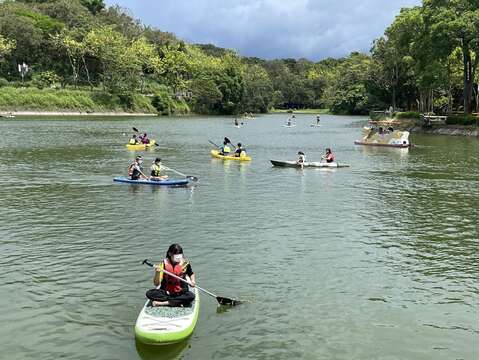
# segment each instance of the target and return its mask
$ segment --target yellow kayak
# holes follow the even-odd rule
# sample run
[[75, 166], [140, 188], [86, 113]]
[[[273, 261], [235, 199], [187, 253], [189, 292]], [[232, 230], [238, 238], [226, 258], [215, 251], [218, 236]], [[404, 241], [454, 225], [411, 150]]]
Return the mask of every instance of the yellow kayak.
[[250, 161], [253, 159], [249, 156], [239, 156], [241, 157], [230, 156], [220, 155], [218, 150], [211, 150], [211, 155], [216, 158], [226, 160], [246, 161]]
[[151, 139], [149, 144], [137, 144], [133, 145], [131, 144], [127, 144], [126, 147], [130, 150], [146, 150], [152, 148], [156, 147], [155, 146], [156, 141]]

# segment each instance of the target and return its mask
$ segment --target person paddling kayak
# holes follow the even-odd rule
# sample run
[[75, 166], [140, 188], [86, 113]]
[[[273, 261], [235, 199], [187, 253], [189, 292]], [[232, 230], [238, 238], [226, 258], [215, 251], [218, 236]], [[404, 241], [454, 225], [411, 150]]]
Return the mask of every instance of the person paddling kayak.
[[142, 168], [141, 163], [142, 165], [143, 160], [141, 156], [137, 156], [132, 164], [129, 165], [128, 170], [128, 177], [132, 180], [147, 179], [148, 177], [142, 172]]
[[241, 143], [238, 143], [235, 152], [235, 157], [245, 157], [246, 155], [246, 151], [243, 147]]
[[147, 133], [144, 133], [140, 138], [141, 143], [146, 145], [150, 143], [150, 139], [148, 137]]
[[297, 164], [301, 166], [301, 170], [302, 168], [303, 170], [304, 164], [306, 160], [304, 152], [300, 151], [298, 153], [298, 157]]
[[220, 152], [219, 154], [222, 155], [228, 155], [231, 151], [231, 147], [228, 145], [231, 144], [230, 140], [226, 137], [225, 136], [223, 143], [223, 145], [219, 148]]
[[189, 262], [184, 256], [182, 247], [178, 244], [172, 244], [168, 250], [165, 258], [162, 263], [154, 266], [155, 272], [153, 282], [157, 288], [146, 291], [146, 297], [152, 301], [152, 306], [159, 306], [186, 307], [190, 306], [195, 297], [194, 293], [190, 292], [187, 284], [163, 272], [165, 270], [188, 281], [191, 287], [195, 287], [195, 275]]
[[333, 153], [332, 152], [330, 148], [327, 148], [326, 150], [326, 154], [322, 156], [322, 159], [326, 161], [326, 163], [330, 163], [334, 162], [335, 158]]
[[151, 172], [150, 175], [150, 180], [157, 181], [165, 180], [169, 178], [168, 177], [167, 175], [161, 175], [161, 169], [162, 171], [161, 164], [161, 160], [160, 158], [156, 158], [150, 168]]
[[131, 145], [135, 145], [139, 143], [136, 135], [134, 134], [133, 134], [129, 141], [130, 146]]

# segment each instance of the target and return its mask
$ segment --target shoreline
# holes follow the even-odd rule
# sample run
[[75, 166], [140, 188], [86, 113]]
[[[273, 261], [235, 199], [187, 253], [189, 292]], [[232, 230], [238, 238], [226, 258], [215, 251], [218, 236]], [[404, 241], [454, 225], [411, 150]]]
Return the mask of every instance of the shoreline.
[[18, 116], [26, 116], [24, 117], [33, 116], [66, 116], [64, 117], [73, 116], [99, 116], [104, 117], [111, 116], [126, 117], [130, 116], [145, 117], [157, 117], [158, 115], [154, 113], [139, 113], [117, 112], [95, 112], [67, 111], [6, 111], [4, 112], [0, 112], [0, 118], [9, 118], [9, 115]]
[[475, 137], [479, 137], [479, 127], [473, 126], [437, 124], [427, 127], [418, 124], [418, 119], [391, 119], [375, 121], [370, 119], [370, 123], [373, 122], [378, 126], [391, 126], [403, 131], [406, 130], [412, 133], [423, 134], [456, 136]]

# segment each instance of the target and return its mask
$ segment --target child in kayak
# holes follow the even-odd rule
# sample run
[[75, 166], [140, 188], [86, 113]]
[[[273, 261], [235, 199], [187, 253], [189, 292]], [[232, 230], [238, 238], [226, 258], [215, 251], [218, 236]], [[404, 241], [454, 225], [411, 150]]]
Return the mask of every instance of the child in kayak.
[[297, 164], [301, 166], [301, 169], [303, 169], [305, 161], [305, 156], [304, 152], [300, 151], [298, 153], [298, 157]]
[[128, 170], [128, 176], [131, 180], [148, 179], [148, 177], [142, 172], [142, 168], [141, 165], [143, 161], [142, 157], [141, 156], [137, 156], [132, 164], [129, 165]]
[[134, 134], [133, 134], [129, 141], [129, 145], [134, 145], [138, 144], [138, 140], [136, 135]]
[[246, 156], [246, 150], [243, 148], [241, 143], [238, 143], [235, 152], [235, 157], [242, 157]]
[[[195, 297], [194, 293], [189, 290], [188, 286], [195, 287], [195, 275], [189, 262], [184, 256], [182, 247], [178, 244], [172, 244], [168, 250], [165, 258], [161, 264], [155, 265], [155, 273], [153, 281], [155, 286], [160, 288], [152, 289], [147, 291], [146, 296], [152, 302], [152, 306], [170, 306], [177, 307], [182, 306], [186, 307], [190, 306]], [[185, 280], [188, 284], [163, 272], [163, 269]]]
[[334, 162], [335, 158], [333, 153], [332, 152], [330, 148], [328, 148], [326, 149], [326, 153], [323, 157], [322, 155], [322, 159], [326, 161], [326, 163], [330, 163]]
[[150, 179], [150, 180], [157, 181], [164, 180], [168, 179], [168, 176], [166, 175], [161, 176], [161, 160], [160, 158], [156, 158], [153, 163], [150, 169], [151, 170]]

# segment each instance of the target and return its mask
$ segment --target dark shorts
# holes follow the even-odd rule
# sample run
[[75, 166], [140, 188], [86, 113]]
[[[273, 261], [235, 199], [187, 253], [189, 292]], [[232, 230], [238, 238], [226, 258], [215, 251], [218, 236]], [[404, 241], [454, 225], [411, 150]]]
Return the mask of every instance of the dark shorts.
[[170, 306], [183, 306], [187, 307], [190, 306], [195, 297], [194, 293], [187, 291], [182, 292], [178, 294], [167, 294], [165, 290], [161, 289], [151, 289], [146, 292], [146, 296], [149, 300], [154, 301], [168, 301]]

